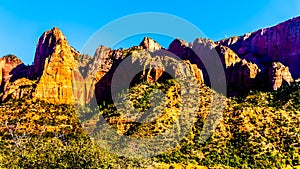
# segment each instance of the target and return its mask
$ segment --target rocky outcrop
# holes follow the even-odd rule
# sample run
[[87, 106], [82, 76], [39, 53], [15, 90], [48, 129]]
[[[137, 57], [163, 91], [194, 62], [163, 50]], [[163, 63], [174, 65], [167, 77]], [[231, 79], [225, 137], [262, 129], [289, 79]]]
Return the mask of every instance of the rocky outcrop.
[[13, 55], [7, 55], [2, 58], [0, 58], [0, 88], [2, 92], [4, 92], [6, 91], [6, 87], [9, 82], [13, 76], [23, 69], [24, 69], [25, 66], [22, 61], [15, 56]]
[[[203, 74], [202, 75], [203, 79], [201, 80], [203, 81], [207, 84], [209, 84], [209, 79], [208, 74], [206, 70], [205, 66], [202, 61], [200, 57], [200, 56], [195, 53], [194, 49], [192, 49], [193, 44], [189, 44], [183, 40], [179, 39], [175, 39], [169, 46], [168, 51], [173, 54], [176, 58], [178, 58], [182, 60], [187, 60], [193, 64], [197, 65], [198, 69], [200, 69], [201, 70]], [[204, 56], [204, 50], [208, 50], [206, 52], [210, 51], [210, 49], [206, 49], [204, 46], [207, 45], [202, 43], [203, 46], [199, 47], [197, 50], [199, 53], [202, 53], [201, 56]]]
[[231, 66], [234, 66], [235, 64], [240, 62], [241, 60], [239, 56], [233, 51], [229, 48], [225, 46], [221, 45], [217, 45], [215, 49], [216, 49], [216, 50], [220, 56], [221, 61], [223, 64], [223, 65], [226, 69]]
[[290, 71], [289, 73], [289, 68], [283, 65], [282, 63], [278, 62], [274, 62], [269, 66], [268, 71], [268, 75], [269, 79], [268, 80], [271, 87], [271, 90], [277, 90], [281, 87], [283, 83], [285, 83], [289, 84], [294, 81], [292, 77]]
[[49, 62], [49, 60], [54, 53], [63, 55], [67, 56], [68, 55], [72, 55], [72, 57], [78, 57], [79, 53], [73, 48], [69, 45], [66, 39], [66, 38], [61, 31], [56, 27], [55, 27], [51, 30], [49, 30], [43, 33], [43, 35], [39, 38], [38, 43], [36, 49], [34, 61], [34, 74], [38, 77], [40, 77], [43, 73], [47, 58]]
[[1, 100], [5, 102], [6, 101], [10, 99], [19, 100], [17, 99], [27, 98], [31, 98], [33, 93], [35, 90], [36, 85], [36, 81], [30, 80], [26, 78], [20, 78], [22, 79], [18, 79], [13, 82], [9, 82], [1, 99]]
[[[242, 66], [238, 66], [241, 61], [237, 54], [227, 47], [216, 43], [209, 39], [205, 39], [197, 38], [192, 43], [188, 43], [184, 41], [179, 39], [175, 39], [170, 45], [168, 50], [174, 54], [178, 57], [183, 60], [188, 60], [192, 63], [198, 66], [198, 67], [203, 73], [202, 77], [205, 84], [210, 85], [211, 81], [210, 76], [207, 69], [210, 69], [210, 73], [213, 73], [216, 79], [214, 83], [218, 83], [218, 81], [226, 81], [228, 86], [234, 83], [236, 83], [235, 79], [230, 76], [235, 76], [235, 72], [239, 72], [239, 74], [245, 74], [244, 70]], [[246, 76], [247, 77], [251, 75], [242, 76], [240, 77], [244, 79], [238, 79], [245, 81], [246, 84], [247, 82]], [[214, 69], [224, 71], [224, 73], [214, 71]]]
[[281, 62], [283, 65], [288, 66], [293, 78], [300, 78], [300, 47], [300, 17], [296, 17], [285, 22], [279, 24], [275, 26], [259, 30], [252, 33], [249, 33], [242, 36], [230, 38], [216, 42], [230, 48], [241, 58], [245, 59], [254, 63], [258, 65], [265, 72], [268, 65], [273, 62]]
[[[214, 42], [208, 39], [202, 39], [198, 38], [193, 42], [189, 44], [184, 41], [179, 39], [175, 39], [170, 45], [168, 50], [173, 53], [179, 58], [184, 60], [188, 60], [192, 63], [197, 65], [199, 69], [203, 70], [203, 77], [205, 84], [210, 85], [210, 81], [209, 77], [211, 77], [208, 73], [207, 69], [214, 69], [213, 67], [219, 66], [223, 66], [225, 74], [226, 79], [222, 77], [217, 77], [218, 79], [225, 80], [227, 85], [227, 94], [230, 96], [235, 96], [247, 93], [248, 91], [253, 90], [261, 89], [276, 90], [282, 86], [283, 82], [290, 83], [293, 79], [290, 75], [289, 69], [281, 64], [284, 68], [280, 69], [271, 67], [272, 62], [261, 62], [257, 60], [246, 57], [247, 58], [240, 58], [239, 55], [228, 47], [219, 42]], [[237, 39], [233, 38], [227, 43], [236, 43]], [[218, 65], [217, 59], [220, 60], [222, 65]], [[213, 59], [206, 59], [208, 58], [215, 58]], [[273, 79], [271, 80], [264, 80], [266, 79]], [[269, 73], [273, 71], [273, 74]], [[277, 72], [276, 76], [274, 72]], [[220, 76], [222, 75], [220, 72]]]
[[188, 43], [184, 41], [179, 39], [175, 39], [170, 45], [168, 50], [174, 54], [178, 57], [183, 60], [187, 60], [191, 61], [191, 63], [197, 64], [199, 68], [204, 69], [205, 69], [205, 66], [211, 66], [209, 65], [204, 65], [202, 59], [214, 56], [218, 56], [215, 58], [219, 59], [224, 67], [227, 68], [237, 63], [241, 60], [235, 52], [234, 52], [229, 48], [225, 46], [217, 44], [211, 40], [210, 39], [206, 39], [196, 38], [195, 41], [189, 44]]
[[34, 62], [34, 74], [39, 78], [36, 89], [33, 96], [38, 99], [45, 100], [51, 103], [62, 103], [69, 104], [73, 103], [72, 80], [75, 66], [76, 62], [75, 58], [79, 55], [67, 42], [66, 38], [58, 28], [53, 28], [53, 29], [44, 33], [39, 40], [36, 51]]
[[249, 62], [244, 59], [243, 59], [239, 62], [231, 66], [226, 69], [226, 74], [228, 91], [228, 95], [231, 96], [237, 96], [242, 95], [246, 93], [252, 89], [258, 89], [259, 85], [264, 83], [261, 83], [263, 82], [257, 83], [260, 81], [262, 74], [261, 76], [261, 71], [257, 65], [253, 63]]
[[157, 43], [157, 42], [150, 38], [146, 37], [142, 40], [142, 41], [139, 46], [143, 47], [145, 49], [151, 52], [154, 52], [158, 50], [162, 49], [161, 45]]
[[128, 87], [140, 82], [144, 81], [148, 83], [152, 83], [160, 81], [164, 81], [171, 78], [184, 78], [188, 77], [193, 79], [195, 83], [199, 84], [203, 83], [203, 75], [201, 70], [195, 64], [191, 64], [189, 61], [185, 61], [177, 60], [170, 56], [158, 55], [154, 56], [147, 50], [139, 48], [133, 48], [129, 50], [129, 55], [122, 57], [113, 60], [113, 64], [110, 70], [104, 76], [96, 85], [96, 96], [98, 102], [107, 101], [112, 101], [112, 93], [115, 94], [120, 93], [128, 88]]
[[204, 84], [204, 82], [203, 73], [201, 69], [200, 70], [196, 64], [192, 64], [188, 61], [184, 62], [188, 65], [190, 71], [195, 78], [199, 85], [200, 84]]
[[[78, 99], [77, 103], [84, 104], [86, 104], [95, 99], [95, 86], [98, 81], [106, 74], [108, 73], [112, 66], [115, 59], [118, 59], [123, 57], [125, 52], [122, 50], [113, 50], [104, 46], [99, 46], [96, 50], [94, 57], [89, 59], [88, 63], [84, 64], [85, 65], [80, 65], [79, 69], [81, 73], [82, 77], [83, 78], [77, 78], [77, 79], [74, 83], [75, 86], [72, 91], [77, 93], [75, 98]], [[80, 61], [79, 64], [82, 64], [82, 61]]]

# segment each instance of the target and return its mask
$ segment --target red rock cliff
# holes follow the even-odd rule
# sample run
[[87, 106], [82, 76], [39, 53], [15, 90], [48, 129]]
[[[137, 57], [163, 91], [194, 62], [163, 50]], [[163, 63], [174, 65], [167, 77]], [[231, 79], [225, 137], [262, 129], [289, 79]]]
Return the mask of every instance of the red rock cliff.
[[265, 72], [268, 64], [274, 62], [280, 62], [284, 65], [288, 67], [294, 79], [300, 77], [300, 20], [300, 16], [295, 18], [279, 24], [275, 26], [263, 29], [237, 37], [234, 37], [219, 41], [218, 43], [226, 46], [230, 48], [235, 52], [242, 58], [252, 62], [256, 64]]

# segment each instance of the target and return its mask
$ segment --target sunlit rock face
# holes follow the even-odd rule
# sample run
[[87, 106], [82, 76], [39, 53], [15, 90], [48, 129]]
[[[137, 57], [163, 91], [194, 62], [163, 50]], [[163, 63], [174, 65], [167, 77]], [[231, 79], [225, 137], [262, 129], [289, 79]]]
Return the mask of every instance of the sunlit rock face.
[[285, 83], [289, 84], [294, 81], [292, 77], [290, 71], [289, 73], [289, 68], [282, 64], [283, 63], [278, 62], [274, 62], [269, 66], [268, 71], [268, 73], [270, 89], [273, 90], [277, 90]]
[[37, 46], [36, 53], [34, 61], [34, 74], [38, 77], [38, 81], [36, 89], [34, 93], [34, 97], [43, 100], [53, 103], [64, 103], [69, 104], [73, 103], [72, 86], [72, 80], [74, 72], [75, 62], [75, 58], [80, 54], [72, 48], [69, 44], [66, 38], [58, 28], [53, 28], [53, 29], [44, 33], [40, 38]]
[[161, 45], [159, 44], [154, 40], [150, 38], [146, 37], [145, 37], [142, 42], [141, 42], [139, 46], [140, 46], [147, 50], [151, 52], [154, 52], [158, 50], [162, 49]]

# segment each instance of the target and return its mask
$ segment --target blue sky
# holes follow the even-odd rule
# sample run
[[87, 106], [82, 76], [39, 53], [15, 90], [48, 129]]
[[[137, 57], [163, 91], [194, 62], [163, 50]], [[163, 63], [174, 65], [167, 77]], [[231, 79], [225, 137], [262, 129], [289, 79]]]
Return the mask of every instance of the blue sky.
[[[103, 26], [112, 21], [121, 17], [131, 14], [143, 12], [160, 12], [172, 14], [187, 20], [202, 30], [210, 39], [217, 40], [236, 35], [240, 35], [261, 28], [274, 25], [293, 17], [300, 15], [300, 0], [262, 0], [240, 1], [233, 0], [223, 1], [179, 1], [175, 0], [171, 1], [167, 0], [135, 1], [137, 0], [125, 1], [103, 1], [99, 0], [95, 1], [60, 1], [56, 0], [46, 1], [18, 1], [0, 1], [0, 56], [11, 53], [16, 55], [23, 60], [28, 65], [33, 61], [36, 44], [39, 37], [44, 31], [56, 26], [60, 28], [66, 36], [71, 45], [80, 51], [83, 46], [92, 34]], [[157, 41], [167, 47], [167, 39], [158, 37]], [[137, 45], [138, 43], [131, 45]]]

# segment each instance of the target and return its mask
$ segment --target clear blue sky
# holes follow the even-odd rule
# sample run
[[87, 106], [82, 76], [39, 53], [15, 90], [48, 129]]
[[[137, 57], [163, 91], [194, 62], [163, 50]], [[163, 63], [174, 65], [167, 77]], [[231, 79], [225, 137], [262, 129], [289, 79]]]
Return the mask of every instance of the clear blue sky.
[[3, 1], [0, 2], [0, 56], [11, 53], [16, 55], [23, 60], [26, 64], [30, 64], [33, 60], [36, 44], [39, 37], [44, 31], [56, 26], [60, 28], [66, 36], [71, 45], [77, 49], [80, 50], [91, 35], [101, 27], [117, 18], [131, 14], [143, 12], [160, 12], [173, 14], [189, 21], [199, 28], [210, 38], [214, 40], [222, 39], [228, 36], [240, 35], [261, 28], [274, 25], [290, 18], [300, 15], [300, 0], [256, 0], [242, 1], [230, 0], [226, 1], [222, 0], [216, 1], [210, 0], [204, 1], [198, 0], [192, 1], [162, 0], [140, 1], [133, 0], [129, 1], [110, 0], [103, 1], [99, 0], [95, 1], [67, 1], [59, 0], [44, 1], [40, 0], [26, 1]]

